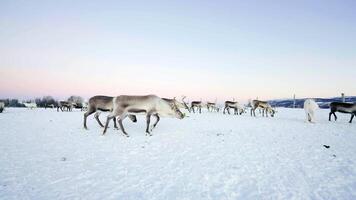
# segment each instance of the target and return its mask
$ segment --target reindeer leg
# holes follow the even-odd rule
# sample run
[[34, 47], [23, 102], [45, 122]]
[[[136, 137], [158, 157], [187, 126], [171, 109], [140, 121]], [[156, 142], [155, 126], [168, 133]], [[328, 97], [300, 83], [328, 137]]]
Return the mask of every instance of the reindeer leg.
[[146, 125], [147, 123], [146, 128], [146, 135], [152, 136], [150, 132], [149, 131], [150, 121], [151, 115], [149, 112], [146, 116]]
[[109, 121], [114, 118], [115, 118], [115, 115], [112, 113], [107, 116], [107, 120], [105, 125], [104, 130], [102, 135], [105, 135], [106, 132], [108, 127]]
[[[98, 112], [96, 112], [94, 116], [94, 117], [98, 123], [101, 127], [105, 127], [104, 126], [101, 122], [99, 118], [100, 113]], [[114, 119], [115, 121], [115, 118]]]
[[114, 128], [117, 129], [118, 129], [116, 121], [116, 118], [113, 118], [114, 124]]
[[354, 119], [355, 114], [352, 113], [351, 115], [351, 119], [350, 119], [349, 123], [352, 123], [353, 117]]
[[151, 129], [151, 133], [152, 131], [157, 125], [160, 120], [160, 118], [158, 114], [153, 115], [156, 117], [156, 121]]
[[336, 117], [335, 111], [333, 114], [336, 122], [337, 119], [337, 115]]
[[[88, 111], [84, 113], [84, 120], [83, 125], [85, 129], [87, 129], [86, 120], [87, 122], [87, 117], [96, 111], [93, 109], [91, 109], [89, 110]], [[58, 109], [57, 110], [58, 112]]]
[[126, 114], [122, 113], [123, 114], [119, 115], [118, 120], [117, 118], [120, 128], [125, 136], [128, 137], [129, 137], [129, 136], [125, 130], [123, 126], [123, 123], [122, 122], [124, 118], [125, 120]]

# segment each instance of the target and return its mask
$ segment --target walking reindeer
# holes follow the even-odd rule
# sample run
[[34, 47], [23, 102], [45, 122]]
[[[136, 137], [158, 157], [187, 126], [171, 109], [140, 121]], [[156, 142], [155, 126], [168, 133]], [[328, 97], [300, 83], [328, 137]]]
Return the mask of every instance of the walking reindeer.
[[[99, 111], [105, 112], [109, 112], [113, 111], [114, 106], [113, 101], [114, 97], [108, 96], [94, 96], [89, 99], [87, 111], [84, 114], [84, 120], [83, 125], [86, 130], [87, 128], [87, 124], [86, 126], [87, 118], [88, 116], [94, 113], [96, 114], [94, 116], [96, 120], [101, 127], [104, 127], [99, 118], [99, 116], [101, 112]], [[129, 119], [133, 122], [137, 122], [136, 116], [134, 115], [128, 115]], [[113, 119], [114, 123], [114, 128], [118, 128], [116, 122], [115, 118]]]
[[229, 115], [230, 113], [229, 109], [231, 108], [234, 109], [234, 114], [237, 115], [239, 114], [240, 115], [244, 112], [244, 108], [237, 102], [231, 101], [225, 101], [225, 106], [223, 112], [224, 115], [226, 110], [227, 111]]
[[337, 102], [334, 102], [330, 103], [330, 110], [329, 117], [329, 121], [331, 121], [331, 116], [333, 113], [335, 121], [337, 120], [337, 116], [336, 116], [335, 112], [348, 113], [352, 114], [351, 115], [351, 117], [349, 123], [352, 123], [352, 121], [354, 117], [356, 114], [356, 103], [345, 103]]
[[271, 117], [274, 117], [275, 111], [268, 102], [264, 101], [257, 100], [253, 100], [251, 103], [251, 116], [256, 116], [255, 111], [257, 108], [261, 108], [262, 110], [262, 115], [263, 117], [265, 112], [266, 116], [267, 117], [268, 117], [268, 113], [270, 113]]
[[[137, 96], [132, 96], [122, 95], [120, 96], [114, 97], [113, 102], [113, 109], [109, 115], [107, 116], [107, 120], [104, 128], [103, 135], [106, 133], [107, 127], [110, 120], [116, 118], [117, 116], [120, 128], [124, 135], [129, 136], [126, 132], [123, 126], [122, 121], [127, 116], [130, 114], [137, 114], [141, 113], [146, 115], [146, 135], [151, 135], [151, 131], [155, 128], [161, 117], [167, 116], [170, 117], [174, 117], [180, 119], [184, 119], [184, 114], [180, 111], [175, 103], [170, 103], [166, 101], [155, 95]], [[156, 121], [150, 129], [150, 121], [152, 115], [156, 117]]]

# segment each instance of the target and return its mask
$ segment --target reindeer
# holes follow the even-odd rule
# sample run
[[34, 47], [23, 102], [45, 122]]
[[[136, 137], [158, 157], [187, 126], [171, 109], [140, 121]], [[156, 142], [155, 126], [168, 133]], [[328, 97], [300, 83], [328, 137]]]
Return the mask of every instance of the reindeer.
[[189, 112], [190, 114], [191, 111], [188, 105], [190, 103], [186, 102], [185, 101], [186, 96], [183, 96], [182, 98], [182, 102], [184, 105], [184, 106]]
[[217, 111], [215, 112], [219, 112], [219, 107], [216, 106], [216, 103], [208, 102], [207, 101], [206, 107], [207, 105], [207, 110], [210, 112]]
[[37, 104], [33, 102], [29, 103], [24, 102], [22, 103], [26, 108], [31, 109], [37, 108]]
[[5, 107], [5, 103], [4, 102], [0, 102], [0, 113], [2, 113]]
[[77, 106], [76, 105], [75, 103], [67, 101], [60, 101], [57, 108], [57, 112], [59, 112], [59, 108], [62, 112], [65, 111], [72, 111], [73, 107]]
[[82, 102], [84, 103], [73, 103], [73, 107], [76, 109], [80, 109], [80, 111], [86, 111], [88, 106], [86, 102]]
[[[146, 115], [146, 134], [151, 136], [151, 132], [156, 126], [160, 119], [160, 116], [168, 116], [175, 117], [179, 119], [184, 119], [184, 114], [180, 111], [175, 103], [170, 103], [166, 101], [155, 95], [137, 96], [132, 96], [123, 95], [114, 97], [113, 102], [113, 108], [112, 112], [108, 115], [105, 127], [103, 132], [103, 136], [106, 133], [107, 127], [110, 120], [118, 116], [118, 120], [120, 128], [125, 136], [129, 137], [125, 130], [123, 126], [122, 121], [127, 115], [131, 114], [135, 114], [142, 113]], [[152, 115], [156, 117], [156, 121], [150, 129], [150, 120]]]
[[192, 112], [195, 113], [195, 109], [194, 108], [196, 107], [200, 114], [201, 112], [201, 108], [202, 110], [203, 105], [202, 101], [192, 101], [191, 104], [190, 110], [194, 111]]
[[[99, 119], [100, 111], [106, 112], [110, 112], [113, 110], [114, 104], [113, 106], [113, 101], [114, 97], [106, 96], [94, 96], [90, 98], [87, 107], [87, 112], [84, 113], [84, 120], [83, 125], [85, 129], [87, 129], [86, 120], [87, 122], [87, 117], [95, 112], [95, 114], [94, 116], [99, 125], [103, 128], [104, 128], [104, 126]], [[133, 122], [137, 122], [136, 116], [134, 115], [128, 115], [129, 119]], [[114, 128], [118, 128], [116, 122], [115, 118], [113, 119], [114, 123]]]
[[306, 99], [304, 102], [304, 108], [306, 115], [306, 120], [311, 123], [315, 123], [315, 113], [318, 108], [319, 110], [319, 107], [317, 103], [312, 99]]
[[255, 115], [255, 111], [257, 108], [261, 108], [262, 110], [262, 115], [263, 117], [265, 112], [266, 113], [266, 117], [268, 117], [268, 111], [271, 115], [271, 117], [274, 117], [275, 111], [268, 102], [264, 101], [254, 100], [251, 103], [251, 116], [257, 116]]
[[240, 115], [243, 113], [244, 109], [238, 102], [230, 101], [225, 101], [225, 106], [223, 112], [224, 115], [226, 110], [227, 111], [229, 115], [230, 113], [229, 109], [231, 108], [234, 109], [234, 114], [237, 115], [239, 114]]
[[356, 103], [347, 103], [335, 102], [331, 102], [330, 105], [329, 121], [331, 121], [331, 116], [333, 113], [335, 121], [337, 120], [337, 116], [336, 116], [335, 112], [348, 113], [352, 114], [351, 115], [351, 117], [349, 123], [352, 123], [352, 121], [354, 117], [356, 114]]

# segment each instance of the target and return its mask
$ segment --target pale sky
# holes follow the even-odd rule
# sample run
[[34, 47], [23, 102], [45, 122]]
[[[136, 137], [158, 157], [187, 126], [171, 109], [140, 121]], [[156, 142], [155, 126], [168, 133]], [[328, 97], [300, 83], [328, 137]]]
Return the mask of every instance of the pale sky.
[[241, 101], [257, 97], [261, 99], [290, 98], [294, 93], [299, 97], [322, 97], [339, 96], [342, 91], [347, 95], [356, 95], [356, 1], [331, 0], [265, 1], [165, 1], [36, 1], [0, 0], [0, 98], [29, 98], [51, 95], [59, 99], [75, 94], [87, 98], [94, 95], [151, 94], [167, 97], [186, 95], [191, 100], [229, 100], [233, 98]]

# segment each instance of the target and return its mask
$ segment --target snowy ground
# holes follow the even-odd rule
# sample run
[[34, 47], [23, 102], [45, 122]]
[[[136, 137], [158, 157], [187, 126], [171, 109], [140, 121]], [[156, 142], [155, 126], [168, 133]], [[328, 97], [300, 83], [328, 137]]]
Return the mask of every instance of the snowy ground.
[[[327, 122], [328, 110], [319, 110], [317, 124], [304, 123], [304, 111], [299, 109], [280, 109], [275, 118], [252, 118], [247, 114], [240, 116], [207, 113], [193, 114], [183, 120], [169, 119], [162, 119], [155, 130], [152, 137], [144, 136], [145, 121], [142, 116], [136, 124], [127, 120], [123, 123], [131, 137], [126, 138], [111, 126], [106, 135], [101, 137], [102, 130], [91, 115], [88, 119], [89, 131], [82, 128], [83, 112], [59, 112], [49, 109], [37, 109], [33, 110], [8, 108], [0, 116], [0, 199], [163, 199], [350, 199], [356, 199], [356, 121], [352, 124], [348, 123], [349, 115], [340, 114], [337, 122]], [[323, 145], [331, 146], [326, 149]]]

